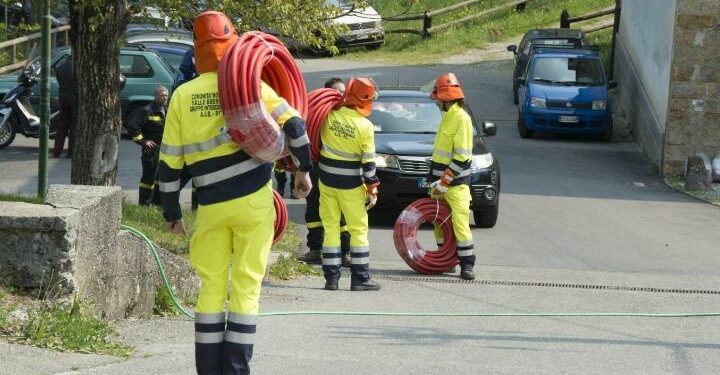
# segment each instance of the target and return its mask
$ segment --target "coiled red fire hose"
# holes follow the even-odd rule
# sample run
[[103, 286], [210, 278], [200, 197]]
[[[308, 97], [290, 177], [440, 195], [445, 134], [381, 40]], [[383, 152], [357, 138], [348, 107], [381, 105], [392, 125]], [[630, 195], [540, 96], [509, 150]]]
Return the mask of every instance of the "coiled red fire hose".
[[337, 90], [329, 88], [322, 88], [311, 91], [308, 95], [308, 116], [306, 120], [307, 131], [311, 144], [311, 157], [314, 162], [318, 161], [320, 156], [321, 140], [321, 128], [331, 110], [337, 108], [341, 105], [343, 100], [342, 96]]
[[273, 244], [279, 242], [287, 228], [288, 222], [288, 212], [287, 207], [282, 197], [273, 188], [274, 204], [276, 213], [276, 217], [274, 225], [274, 233]]
[[218, 77], [220, 102], [231, 138], [242, 147], [244, 151], [254, 158], [267, 162], [272, 162], [288, 154], [288, 148], [284, 134], [262, 101], [261, 88], [261, 80], [273, 88], [277, 94], [285, 99], [304, 118], [307, 112], [307, 96], [304, 79], [291, 54], [281, 41], [271, 35], [255, 31], [245, 33], [226, 51], [218, 66]]
[[[423, 198], [412, 203], [401, 213], [395, 224], [393, 233], [396, 250], [403, 260], [416, 272], [427, 274], [437, 274], [446, 272], [458, 264], [455, 236], [452, 227], [452, 221], [450, 217], [451, 210], [445, 201], [427, 198]], [[417, 240], [417, 229], [424, 223], [433, 223], [439, 225], [443, 233], [444, 242], [442, 246], [435, 251], [426, 250]]]

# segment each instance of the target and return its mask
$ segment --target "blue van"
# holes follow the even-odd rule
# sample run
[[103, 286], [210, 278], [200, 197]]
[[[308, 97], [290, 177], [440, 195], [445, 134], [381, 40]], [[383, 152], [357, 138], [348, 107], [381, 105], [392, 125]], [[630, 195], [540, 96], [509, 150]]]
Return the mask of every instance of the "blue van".
[[608, 95], [609, 83], [596, 49], [585, 49], [538, 47], [532, 53], [525, 75], [517, 79], [519, 90], [519, 114], [517, 126], [521, 138], [530, 138], [537, 132], [595, 135], [605, 142], [612, 139], [613, 123]]

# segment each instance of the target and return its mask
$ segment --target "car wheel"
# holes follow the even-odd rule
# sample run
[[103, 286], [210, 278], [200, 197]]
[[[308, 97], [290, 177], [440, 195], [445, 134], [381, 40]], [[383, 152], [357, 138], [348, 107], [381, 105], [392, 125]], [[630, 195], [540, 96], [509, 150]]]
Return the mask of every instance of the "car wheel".
[[599, 139], [603, 142], [609, 142], [612, 140], [613, 128], [613, 119], [611, 114], [610, 116], [609, 123], [608, 127], [604, 132], [600, 134]]
[[520, 136], [524, 139], [532, 138], [534, 134], [534, 130], [527, 129], [525, 122], [524, 117], [521, 112], [520, 114], [519, 112], [518, 118], [517, 125]]
[[499, 212], [499, 196], [496, 204], [488, 209], [484, 210], [473, 210], [473, 217], [475, 222], [475, 226], [481, 228], [493, 228], [496, 224]]
[[[15, 129], [11, 122], [11, 119], [8, 119], [0, 129], [0, 149], [8, 146], [12, 143], [14, 139], [16, 134]], [[0, 114], [0, 124], [4, 119], [4, 115]]]

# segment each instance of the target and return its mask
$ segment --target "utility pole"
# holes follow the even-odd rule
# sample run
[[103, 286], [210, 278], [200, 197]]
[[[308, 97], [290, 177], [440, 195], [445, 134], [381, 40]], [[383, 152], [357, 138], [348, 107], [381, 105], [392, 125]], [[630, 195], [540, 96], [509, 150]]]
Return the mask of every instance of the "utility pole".
[[39, 152], [38, 177], [38, 197], [46, 198], [48, 186], [48, 175], [47, 171], [48, 153], [49, 124], [50, 120], [50, 97], [49, 78], [50, 68], [51, 46], [50, 30], [51, 26], [50, 5], [50, 0], [43, 0], [42, 19], [41, 75], [40, 112], [40, 129]]

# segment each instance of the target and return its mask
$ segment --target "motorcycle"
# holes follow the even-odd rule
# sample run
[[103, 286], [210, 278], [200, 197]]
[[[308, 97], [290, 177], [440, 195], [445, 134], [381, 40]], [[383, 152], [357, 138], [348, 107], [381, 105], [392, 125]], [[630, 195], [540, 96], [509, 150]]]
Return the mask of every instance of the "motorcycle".
[[[41, 61], [37, 57], [36, 50], [34, 47], [28, 59], [29, 63], [24, 67], [17, 80], [17, 86], [7, 93], [4, 98], [0, 101], [0, 149], [9, 146], [13, 141], [18, 133], [30, 138], [39, 138], [40, 134], [40, 118], [35, 112], [30, 101], [33, 96], [33, 88], [40, 79]], [[54, 136], [54, 126], [50, 126], [50, 137]]]

